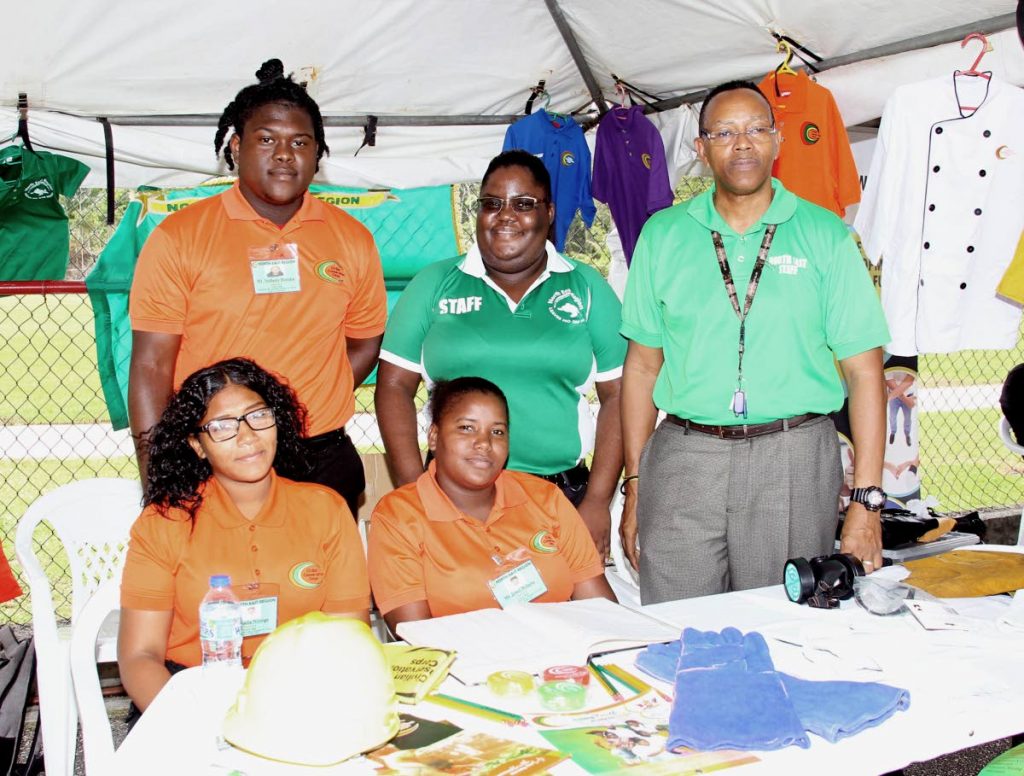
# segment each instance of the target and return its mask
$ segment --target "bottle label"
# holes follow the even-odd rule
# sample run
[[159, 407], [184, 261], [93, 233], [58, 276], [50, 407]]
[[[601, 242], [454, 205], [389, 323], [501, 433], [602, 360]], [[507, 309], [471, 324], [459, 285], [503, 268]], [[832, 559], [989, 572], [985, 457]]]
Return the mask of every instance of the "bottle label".
[[220, 618], [202, 618], [200, 625], [200, 638], [209, 641], [228, 641], [241, 637], [241, 628], [239, 620], [234, 617], [224, 617]]

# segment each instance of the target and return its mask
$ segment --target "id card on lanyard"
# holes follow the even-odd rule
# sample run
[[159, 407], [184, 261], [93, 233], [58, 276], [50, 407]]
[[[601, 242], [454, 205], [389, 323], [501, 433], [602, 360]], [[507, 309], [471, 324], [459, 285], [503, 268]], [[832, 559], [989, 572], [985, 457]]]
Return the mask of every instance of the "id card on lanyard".
[[739, 333], [737, 386], [730, 402], [729, 408], [736, 417], [746, 418], [748, 414], [747, 400], [743, 382], [743, 358], [745, 351], [745, 322], [751, 308], [774, 235], [778, 224], [768, 224], [752, 271], [745, 298], [744, 307], [740, 308], [738, 297], [721, 234], [713, 230], [711, 234], [719, 266], [732, 307], [740, 322]]
[[547, 587], [525, 548], [520, 548], [505, 556], [493, 555], [493, 559], [498, 568], [498, 573], [487, 582], [502, 610], [512, 605], [530, 602], [547, 592]]
[[254, 293], [259, 295], [297, 292], [301, 290], [299, 272], [299, 251], [296, 243], [278, 243], [265, 246], [249, 246], [248, 255], [253, 282]]
[[241, 604], [242, 632], [243, 638], [268, 634], [276, 628], [278, 623], [278, 611], [279, 589], [278, 584], [260, 583], [253, 583], [241, 585], [233, 585], [232, 589], [240, 600]]

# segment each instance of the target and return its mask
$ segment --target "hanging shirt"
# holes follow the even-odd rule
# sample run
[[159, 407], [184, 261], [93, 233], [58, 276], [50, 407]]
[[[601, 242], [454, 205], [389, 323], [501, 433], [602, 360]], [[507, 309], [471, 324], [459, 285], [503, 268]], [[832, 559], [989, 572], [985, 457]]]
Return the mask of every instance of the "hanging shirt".
[[657, 129], [644, 114], [641, 105], [628, 108], [616, 107], [606, 113], [598, 127], [595, 151], [592, 189], [594, 198], [608, 204], [620, 237], [628, 264], [631, 260], [637, 237], [650, 215], [673, 204], [673, 193], [669, 185], [664, 144]]
[[773, 176], [781, 180], [788, 189], [799, 196], [831, 210], [842, 217], [847, 206], [859, 202], [861, 194], [859, 178], [844, 123], [831, 92], [810, 79], [802, 70], [795, 77], [772, 72], [761, 81], [759, 88], [771, 105], [782, 139], [779, 155], [773, 166]]
[[522, 149], [541, 158], [551, 177], [552, 192], [555, 208], [555, 245], [558, 251], [563, 250], [569, 227], [578, 209], [587, 228], [592, 225], [596, 213], [591, 194], [591, 155], [582, 130], [570, 116], [556, 118], [543, 109], [519, 120], [507, 130], [502, 151]]
[[885, 105], [867, 186], [854, 223], [870, 259], [877, 264], [882, 258], [882, 301], [893, 338], [887, 351], [903, 356], [968, 349], [1006, 349], [1015, 346], [1021, 308], [997, 295], [996, 288], [1012, 258], [1024, 224], [1024, 91], [992, 77], [946, 76], [897, 88]]
[[12, 145], [0, 150], [0, 281], [33, 280], [64, 280], [69, 254], [69, 237], [67, 217], [58, 195], [69, 197], [75, 194], [90, 169], [85, 164], [70, 158], [42, 151], [30, 151], [19, 145]]

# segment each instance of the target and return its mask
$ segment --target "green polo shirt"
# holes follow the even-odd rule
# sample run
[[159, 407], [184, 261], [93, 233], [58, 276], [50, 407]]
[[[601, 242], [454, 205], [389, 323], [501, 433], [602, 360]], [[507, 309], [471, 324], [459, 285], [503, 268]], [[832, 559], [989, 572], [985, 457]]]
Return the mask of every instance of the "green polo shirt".
[[571, 468], [593, 448], [595, 426], [586, 397], [593, 383], [619, 378], [627, 344], [618, 333], [621, 320], [619, 300], [603, 277], [594, 269], [560, 256], [549, 242], [547, 268], [517, 305], [488, 277], [476, 245], [463, 257], [440, 261], [421, 270], [403, 292], [390, 315], [382, 346], [381, 359], [422, 375], [428, 386], [440, 379], [479, 375], [497, 384], [507, 396], [510, 408], [510, 469], [547, 475]]
[[[845, 392], [834, 362], [888, 343], [889, 335], [882, 309], [852, 235], [838, 216], [788, 192], [778, 180], [772, 179], [775, 195], [765, 215], [742, 236], [729, 227], [713, 206], [714, 188], [686, 202], [653, 215], [644, 227], [636, 247], [624, 295], [622, 335], [642, 345], [662, 349], [665, 358], [655, 386], [653, 400], [660, 410], [700, 423], [719, 425], [766, 422], [812, 412], [825, 414], [841, 408]], [[728, 297], [711, 238], [712, 229], [721, 233], [741, 306], [765, 230], [770, 222], [778, 225], [746, 325], [746, 349], [743, 366], [748, 419], [737, 418], [730, 409], [737, 382], [739, 320]]]
[[43, 151], [30, 151], [17, 144], [0, 149], [0, 281], [33, 280], [64, 280], [69, 256], [69, 237], [67, 216], [60, 202], [59, 195], [69, 197], [75, 194], [90, 169], [77, 160]]

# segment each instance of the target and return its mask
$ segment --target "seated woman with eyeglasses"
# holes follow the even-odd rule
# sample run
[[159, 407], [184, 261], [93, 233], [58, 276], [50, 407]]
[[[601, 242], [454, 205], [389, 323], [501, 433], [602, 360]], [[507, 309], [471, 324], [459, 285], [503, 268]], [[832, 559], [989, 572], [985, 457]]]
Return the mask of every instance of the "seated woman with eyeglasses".
[[[375, 398], [378, 421], [396, 486], [414, 482], [424, 470], [417, 435], [415, 396], [420, 383], [474, 374], [494, 381], [506, 391], [517, 426], [510, 450], [508, 468], [535, 474], [556, 483], [579, 510], [601, 554], [608, 552], [609, 506], [621, 471], [622, 457], [619, 417], [619, 389], [627, 342], [619, 335], [622, 305], [599, 271], [561, 256], [547, 239], [554, 217], [550, 177], [542, 161], [523, 150], [505, 151], [490, 162], [481, 184], [476, 223], [476, 243], [465, 256], [437, 262], [421, 270], [403, 292], [389, 318], [381, 350]], [[595, 383], [600, 406], [595, 426], [586, 397]], [[593, 449], [592, 471], [583, 462]]]
[[363, 546], [345, 500], [330, 488], [288, 480], [308, 468], [301, 445], [307, 414], [291, 389], [250, 360], [238, 358], [216, 363], [189, 376], [171, 400], [151, 435], [145, 507], [132, 528], [122, 579], [118, 661], [123, 685], [137, 708], [144, 711], [175, 670], [202, 664], [198, 612], [212, 575], [230, 575], [233, 592], [247, 605], [243, 618], [242, 660], [247, 661], [264, 637], [278, 625], [315, 609], [368, 622], [370, 598]]
[[604, 576], [604, 565], [578, 513], [555, 485], [529, 474], [502, 470], [508, 456], [510, 435], [508, 405], [502, 391], [487, 379], [467, 377], [436, 383], [430, 401], [431, 424], [428, 441], [434, 459], [416, 481], [383, 496], [372, 516], [368, 550], [371, 585], [379, 608], [392, 632], [402, 622], [532, 601], [551, 602], [600, 597], [617, 600]]

